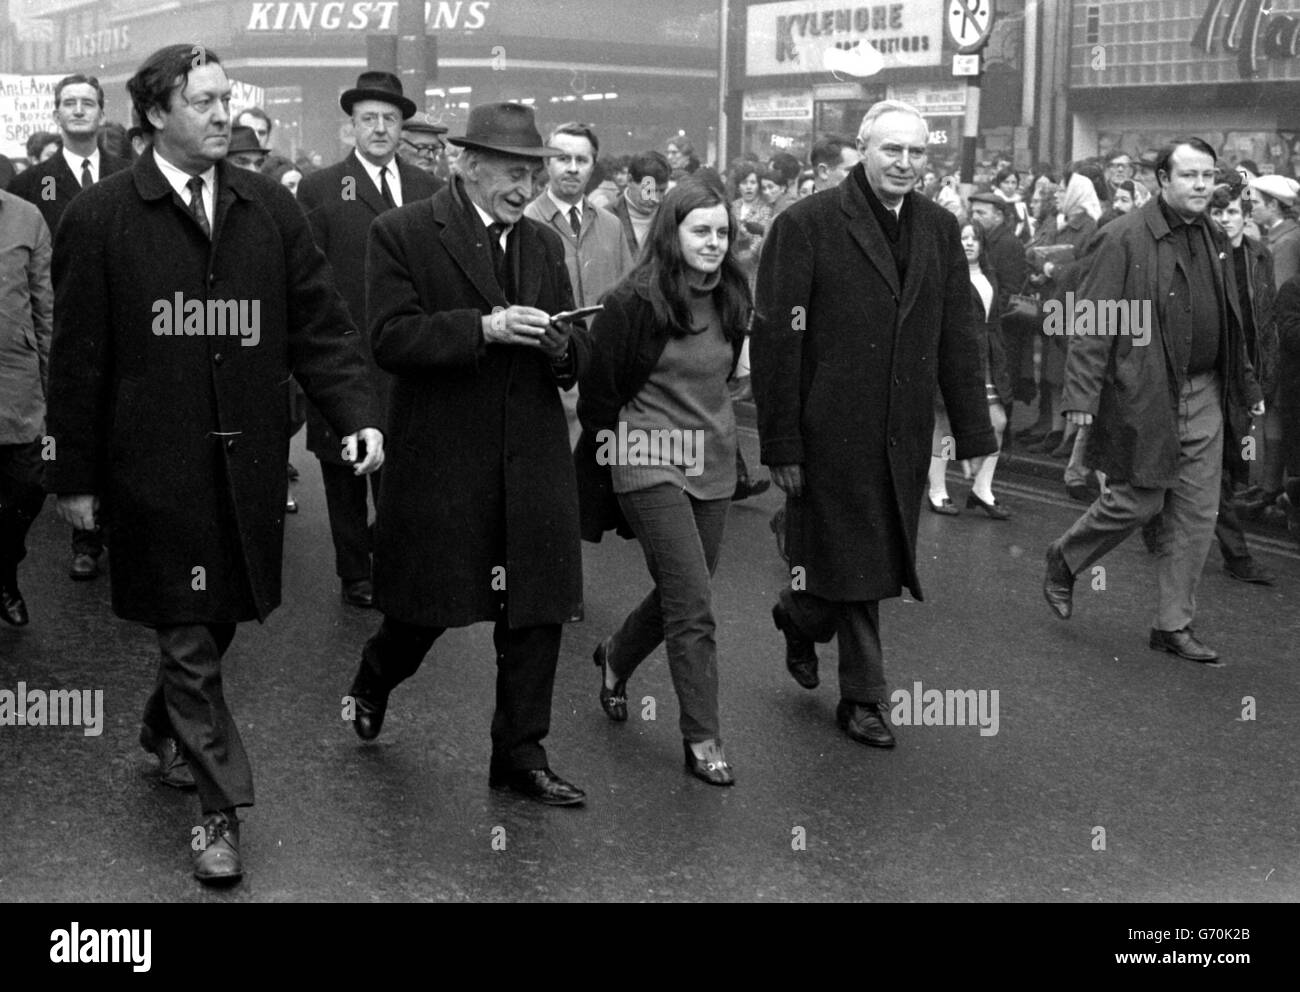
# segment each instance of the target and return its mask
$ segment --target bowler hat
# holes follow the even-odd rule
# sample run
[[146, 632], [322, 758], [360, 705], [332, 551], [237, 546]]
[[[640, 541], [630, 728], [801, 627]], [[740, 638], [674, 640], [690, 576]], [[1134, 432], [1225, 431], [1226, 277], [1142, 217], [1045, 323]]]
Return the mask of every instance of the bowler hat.
[[563, 155], [563, 151], [544, 145], [535, 124], [532, 108], [521, 104], [508, 102], [479, 105], [471, 109], [465, 136], [447, 139], [451, 144], [461, 147], [483, 149], [522, 157], [545, 158]]
[[239, 153], [268, 153], [271, 149], [260, 146], [255, 132], [251, 127], [237, 125], [232, 128], [231, 137], [228, 144], [227, 154], [231, 155]]
[[350, 115], [354, 104], [363, 100], [374, 100], [392, 104], [400, 109], [404, 121], [416, 113], [416, 104], [404, 95], [400, 81], [397, 76], [389, 72], [368, 70], [361, 73], [354, 88], [344, 91], [340, 98], [340, 105], [343, 111]]

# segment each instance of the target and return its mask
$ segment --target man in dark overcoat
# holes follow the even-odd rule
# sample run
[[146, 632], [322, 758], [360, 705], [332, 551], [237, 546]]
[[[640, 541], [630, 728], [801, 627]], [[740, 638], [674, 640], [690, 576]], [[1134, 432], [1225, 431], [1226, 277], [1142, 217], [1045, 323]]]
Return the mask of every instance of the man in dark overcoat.
[[[1204, 665], [1217, 663], [1218, 653], [1197, 638], [1191, 627], [1196, 612], [1196, 592], [1214, 534], [1220, 499], [1224, 444], [1241, 445], [1250, 432], [1242, 413], [1265, 414], [1263, 397], [1247, 355], [1231, 248], [1223, 232], [1205, 216], [1216, 177], [1214, 148], [1200, 138], [1185, 138], [1166, 145], [1155, 164], [1160, 190], [1146, 205], [1106, 225], [1099, 234], [1077, 298], [1096, 306], [1098, 327], [1070, 341], [1062, 409], [1071, 423], [1089, 428], [1084, 464], [1106, 474], [1108, 490], [1047, 550], [1044, 595], [1057, 617], [1070, 618], [1074, 578], [1154, 517], [1160, 516], [1157, 593], [1149, 646]], [[1131, 312], [1127, 320], [1099, 316], [1116, 304]], [[1145, 330], [1132, 333], [1138, 317]]]
[[385, 213], [372, 223], [367, 268], [368, 323], [375, 362], [393, 375], [389, 422], [393, 442], [377, 515], [374, 566], [376, 604], [386, 619], [366, 647], [352, 689], [357, 734], [368, 741], [379, 733], [392, 688], [413, 673], [444, 629], [492, 620], [498, 668], [489, 783], [552, 805], [577, 805], [585, 794], [550, 771], [542, 741], [549, 729], [552, 691], [563, 622], [582, 616], [581, 566], [576, 485], [559, 387], [572, 389], [590, 354], [585, 331], [551, 323], [550, 316], [573, 306], [561, 238], [523, 213], [542, 159], [559, 152], [542, 144], [529, 107], [506, 103], [473, 108], [465, 137], [449, 139], [464, 149], [451, 185], [427, 200]]
[[912, 190], [924, 170], [928, 129], [918, 110], [905, 103], [883, 100], [865, 114], [857, 141], [863, 159], [842, 184], [794, 203], [774, 221], [764, 248], [757, 280], [757, 311], [751, 349], [762, 459], [788, 497], [785, 540], [793, 579], [772, 612], [787, 642], [787, 667], [803, 687], [818, 685], [815, 645], [838, 634], [840, 696], [837, 721], [852, 740], [889, 748], [896, 743], [886, 721], [888, 697], [879, 629], [878, 601], [900, 595], [903, 587], [922, 600], [915, 562], [916, 532], [930, 458], [937, 384], [953, 425], [956, 459], [976, 458], [996, 451], [982, 374], [980, 347], [972, 322], [968, 269], [955, 217]]
[[55, 329], [52, 347], [48, 425], [56, 449], [46, 471], [47, 489], [59, 495], [59, 512], [73, 525], [90, 527], [102, 512], [111, 525], [116, 556], [112, 573], [112, 606], [117, 616], [155, 627], [162, 655], [156, 686], [144, 709], [141, 744], [158, 755], [167, 785], [197, 785], [204, 822], [194, 873], [204, 882], [240, 877], [236, 807], [253, 805], [252, 770], [222, 690], [221, 659], [241, 621], [264, 620], [279, 603], [287, 442], [285, 388], [291, 373], [351, 445], [363, 440], [366, 454], [357, 472], [378, 469], [384, 456], [358, 336], [297, 202], [278, 183], [225, 162], [230, 132], [229, 82], [215, 54], [199, 46], [173, 45], [151, 54], [128, 84], [138, 116], [153, 142], [134, 166], [88, 189], [70, 205], [54, 241]]
[[[100, 149], [97, 142], [99, 127], [104, 123], [105, 101], [103, 88], [95, 77], [76, 73], [63, 78], [55, 86], [55, 105], [53, 113], [62, 141], [62, 149], [47, 159], [13, 178], [9, 191], [35, 205], [40, 211], [53, 238], [65, 210], [75, 197], [101, 179], [128, 167], [127, 161]], [[99, 575], [99, 560], [105, 548], [101, 528], [88, 531], [74, 529], [72, 535], [72, 555], [69, 576], [78, 581], [92, 580]]]
[[[396, 157], [401, 123], [415, 114], [415, 104], [403, 94], [399, 78], [385, 71], [361, 72], [356, 86], [340, 95], [340, 106], [351, 118], [357, 146], [341, 162], [302, 178], [297, 200], [306, 212], [317, 242], [331, 264], [336, 283], [358, 328], [365, 328], [365, 253], [370, 222], [386, 210], [432, 196], [443, 184], [438, 179]], [[309, 404], [307, 411], [307, 446], [320, 461], [336, 564], [344, 603], [369, 608], [373, 602], [366, 476], [357, 476], [341, 456], [339, 439], [320, 412]], [[374, 365], [367, 336], [361, 335], [381, 422], [387, 411], [388, 376]], [[382, 472], [367, 477], [376, 506]]]

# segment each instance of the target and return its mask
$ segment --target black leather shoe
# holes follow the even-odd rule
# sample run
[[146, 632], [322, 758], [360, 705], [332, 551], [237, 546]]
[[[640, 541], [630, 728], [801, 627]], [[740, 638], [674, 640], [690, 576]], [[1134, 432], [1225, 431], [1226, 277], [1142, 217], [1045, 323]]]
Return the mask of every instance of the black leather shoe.
[[1012, 513], [998, 502], [988, 503], [978, 497], [973, 491], [968, 494], [966, 505], [967, 509], [981, 508], [991, 519], [1002, 521], [1010, 519]]
[[364, 741], [371, 741], [378, 737], [383, 726], [388, 700], [386, 695], [381, 699], [377, 700], [373, 697], [364, 696], [354, 691], [352, 695], [354, 703], [354, 715], [353, 724], [356, 734]]
[[800, 634], [797, 630], [785, 607], [779, 602], [772, 607], [772, 614], [775, 626], [783, 633], [786, 643], [786, 663], [788, 671], [800, 686], [806, 689], [814, 689], [819, 685], [818, 662], [814, 642]]
[[1089, 504], [1094, 503], [1095, 496], [1092, 490], [1084, 483], [1071, 483], [1066, 486], [1066, 493], [1070, 498], [1082, 503]]
[[1057, 543], [1049, 544], [1046, 554], [1046, 573], [1043, 589], [1045, 598], [1055, 614], [1061, 619], [1069, 619], [1072, 613], [1072, 592], [1075, 579], [1068, 567]]
[[585, 792], [557, 776], [548, 768], [494, 771], [490, 775], [489, 786], [494, 789], [509, 789], [545, 805], [560, 806], [581, 805], [585, 800]]
[[242, 866], [239, 853], [239, 822], [233, 809], [225, 812], [206, 814], [203, 825], [205, 842], [203, 849], [194, 853], [194, 877], [207, 884], [235, 883], [242, 877]]
[[1274, 584], [1274, 576], [1260, 565], [1251, 557], [1224, 562], [1224, 570], [1228, 575], [1237, 580], [1249, 583], [1270, 586]]
[[608, 718], [616, 722], [626, 722], [628, 718], [626, 688], [626, 679], [617, 680], [613, 689], [607, 688], [607, 657], [610, 640], [606, 640], [597, 645], [593, 655], [594, 664], [601, 670], [601, 681], [599, 695], [599, 701]]
[[771, 484], [770, 479], [764, 479], [753, 482], [747, 478], [738, 480], [731, 498], [732, 501], [741, 501], [761, 494], [769, 489]]
[[80, 581], [92, 580], [100, 574], [98, 560], [90, 554], [74, 553], [69, 570], [70, 578]]
[[361, 608], [373, 608], [373, 587], [370, 579], [359, 579], [361, 580], [345, 581], [342, 585], [341, 598], [345, 604]]
[[726, 759], [721, 746], [717, 741], [712, 740], [701, 743], [700, 747], [704, 753], [703, 757], [696, 757], [690, 742], [684, 741], [685, 768], [692, 775], [711, 785], [722, 786], [731, 786], [735, 784], [735, 779], [730, 766]]
[[941, 503], [936, 504], [932, 499], [927, 496], [926, 502], [931, 512], [942, 515], [960, 515], [960, 509], [952, 502], [950, 498], [945, 497]]
[[1190, 626], [1177, 631], [1161, 631], [1153, 628], [1150, 633], [1149, 647], [1175, 654], [1187, 660], [1207, 664], [1217, 662], [1219, 654], [1202, 643], [1193, 635]]
[[195, 788], [196, 784], [191, 770], [177, 740], [173, 737], [156, 735], [150, 727], [142, 725], [139, 737], [139, 742], [143, 749], [157, 756], [159, 763], [159, 781], [170, 787], [182, 790], [190, 790]]
[[839, 726], [850, 738], [865, 745], [882, 748], [891, 748], [896, 745], [896, 741], [884, 717], [886, 711], [882, 704], [866, 704], [848, 700], [841, 700], [837, 707], [836, 715]]
[[29, 616], [26, 604], [16, 581], [0, 584], [0, 618], [12, 625], [21, 627], [29, 624]]

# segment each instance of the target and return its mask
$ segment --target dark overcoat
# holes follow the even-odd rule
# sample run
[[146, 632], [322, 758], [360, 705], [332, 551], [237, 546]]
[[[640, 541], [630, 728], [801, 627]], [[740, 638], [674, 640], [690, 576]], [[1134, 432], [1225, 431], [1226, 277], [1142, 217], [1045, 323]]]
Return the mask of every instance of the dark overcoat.
[[[368, 230], [374, 218], [389, 208], [353, 151], [342, 161], [304, 177], [298, 189], [298, 201], [308, 215], [314, 237], [330, 263], [337, 286], [358, 329], [365, 329], [365, 264]], [[307, 404], [307, 448], [323, 461], [343, 466], [340, 439], [314, 405]], [[430, 197], [444, 185], [440, 179], [395, 158], [400, 177], [404, 205]], [[382, 427], [386, 416], [389, 392], [389, 377], [375, 366], [367, 335], [362, 334], [362, 345]]]
[[[114, 554], [111, 574], [113, 609], [122, 618], [156, 624], [223, 622], [263, 619], [279, 604], [287, 442], [285, 391], [291, 373], [344, 435], [376, 423], [357, 333], [298, 205], [289, 192], [268, 177], [218, 163], [214, 238], [210, 243], [159, 169], [150, 149], [129, 169], [101, 181], [72, 201], [55, 238], [53, 269], [56, 293], [48, 421], [57, 456], [46, 467], [47, 489], [58, 494], [97, 494], [111, 529]], [[184, 301], [237, 300], [257, 316], [258, 338], [205, 335], [160, 334], [155, 304], [173, 302], [177, 293]]]
[[980, 342], [973, 327], [968, 266], [954, 215], [916, 193], [908, 194], [911, 230], [906, 277], [901, 285], [889, 245], [854, 174], [839, 186], [796, 202], [774, 220], [760, 261], [756, 320], [751, 342], [752, 377], [764, 465], [803, 465], [805, 494], [788, 502], [786, 544], [792, 566], [802, 566], [807, 591], [833, 601], [877, 600], [899, 595], [904, 584], [921, 600], [914, 552], [920, 505], [930, 461], [937, 384], [951, 419], [958, 460], [996, 451], [984, 386]]
[[[83, 190], [79, 176], [74, 176], [61, 151], [45, 161], [26, 170], [11, 180], [8, 190], [38, 207], [53, 237], [68, 206]], [[115, 173], [130, 168], [130, 162], [100, 150], [100, 182]], [[49, 188], [46, 177], [53, 177], [52, 197], [45, 194]]]
[[554, 313], [573, 307], [563, 245], [553, 232], [525, 217], [513, 228], [508, 247], [517, 293], [508, 301], [495, 277], [487, 232], [457, 180], [430, 199], [386, 212], [372, 223], [367, 265], [369, 337], [377, 365], [393, 375], [386, 463], [377, 518], [373, 572], [377, 607], [388, 617], [425, 626], [454, 627], [498, 618], [503, 587], [510, 628], [565, 622], [582, 616], [582, 585], [577, 493], [565, 415], [557, 388], [570, 389], [590, 358], [586, 331], [574, 331], [567, 370], [559, 374], [542, 351], [524, 346], [485, 344], [480, 318], [513, 303]]
[[[1151, 340], [1144, 346], [1132, 335], [1085, 335], [1070, 337], [1061, 409], [1095, 415], [1087, 440], [1085, 464], [1114, 480], [1145, 488], [1166, 488], [1177, 482], [1180, 451], [1178, 416], [1183, 371], [1177, 368], [1166, 303], [1176, 279], [1186, 278], [1158, 198], [1101, 228], [1092, 246], [1089, 265], [1076, 294], [1076, 300], [1151, 302]], [[1225, 445], [1236, 443], [1249, 432], [1244, 413], [1263, 397], [1246, 354], [1230, 242], [1212, 223], [1207, 226], [1218, 252], [1215, 279], [1222, 328], [1218, 365], [1227, 387], [1223, 390]]]
[[1300, 478], [1300, 274], [1286, 281], [1278, 291], [1275, 304], [1278, 342], [1278, 373], [1275, 399], [1281, 404], [1282, 426], [1282, 448], [1286, 473], [1289, 478]]

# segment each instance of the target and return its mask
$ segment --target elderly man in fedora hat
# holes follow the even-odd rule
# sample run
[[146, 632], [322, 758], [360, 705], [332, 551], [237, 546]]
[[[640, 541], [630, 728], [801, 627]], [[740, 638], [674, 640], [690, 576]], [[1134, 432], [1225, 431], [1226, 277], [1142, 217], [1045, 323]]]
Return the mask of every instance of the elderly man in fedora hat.
[[270, 149], [261, 145], [255, 131], [248, 126], [236, 125], [232, 127], [227, 157], [231, 165], [250, 171], [256, 172], [260, 171]]
[[489, 783], [549, 805], [580, 805], [585, 793], [551, 772], [542, 742], [549, 730], [552, 693], [563, 622], [581, 618], [582, 596], [577, 494], [564, 412], [556, 387], [572, 388], [590, 356], [586, 330], [551, 318], [574, 305], [564, 248], [557, 233], [524, 215], [536, 173], [558, 150], [544, 145], [528, 106], [501, 102], [473, 108], [465, 136], [449, 139], [464, 150], [450, 185], [430, 199], [379, 216], [371, 227], [367, 263], [367, 324], [376, 363], [394, 376], [388, 419], [396, 439], [380, 498], [374, 558], [375, 600], [385, 619], [365, 648], [351, 691], [355, 731], [367, 741], [379, 734], [392, 688], [414, 673], [445, 628], [494, 621], [497, 673]]
[[[300, 182], [298, 199], [307, 214], [317, 243], [330, 262], [337, 286], [359, 328], [365, 328], [365, 250], [371, 221], [389, 209], [432, 196], [443, 183], [397, 158], [399, 132], [404, 122], [416, 114], [416, 105], [404, 95], [399, 78], [385, 71], [364, 71], [358, 76], [357, 85], [341, 94], [339, 106], [351, 118], [356, 147], [339, 162], [307, 176]], [[356, 475], [342, 458], [339, 440], [319, 410], [307, 407], [307, 445], [320, 463], [342, 602], [353, 607], [370, 608], [373, 604], [371, 541], [366, 477]], [[381, 418], [387, 410], [389, 376], [376, 367], [366, 333], [361, 338]], [[370, 495], [378, 507], [382, 472], [369, 475]]]
[[439, 164], [439, 156], [445, 147], [442, 136], [449, 132], [447, 127], [429, 122], [424, 115], [417, 115], [412, 119], [404, 122], [401, 129], [401, 151], [403, 160], [430, 174], [435, 174]]

